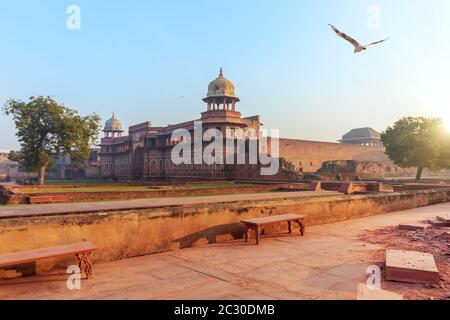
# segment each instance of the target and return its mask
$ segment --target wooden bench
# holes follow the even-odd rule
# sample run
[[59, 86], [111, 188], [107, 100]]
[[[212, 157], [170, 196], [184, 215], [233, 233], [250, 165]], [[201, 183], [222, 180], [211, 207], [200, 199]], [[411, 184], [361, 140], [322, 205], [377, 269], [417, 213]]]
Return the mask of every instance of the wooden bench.
[[261, 235], [263, 227], [270, 224], [286, 222], [288, 223], [288, 229], [290, 234], [292, 234], [292, 222], [297, 223], [300, 227], [300, 232], [303, 237], [305, 233], [305, 226], [303, 222], [306, 216], [302, 215], [294, 214], [286, 214], [282, 215], [266, 217], [249, 220], [242, 220], [241, 222], [245, 224], [245, 239], [248, 243], [250, 235], [250, 230], [255, 230], [256, 240], [257, 244], [260, 244], [261, 240]]
[[4, 254], [0, 254], [0, 268], [14, 266], [21, 264], [54, 258], [56, 258], [74, 255], [78, 258], [80, 271], [84, 263], [84, 271], [88, 279], [92, 274], [92, 253], [97, 249], [94, 244], [87, 242], [81, 242], [72, 244], [53, 247], [24, 251], [10, 253]]

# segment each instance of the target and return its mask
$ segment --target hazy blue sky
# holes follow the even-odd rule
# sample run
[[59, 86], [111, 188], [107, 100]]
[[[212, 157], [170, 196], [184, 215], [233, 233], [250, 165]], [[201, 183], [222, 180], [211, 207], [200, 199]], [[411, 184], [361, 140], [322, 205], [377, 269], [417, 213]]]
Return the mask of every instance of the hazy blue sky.
[[[335, 141], [352, 127], [370, 126], [381, 131], [403, 115], [431, 115], [443, 117], [450, 129], [450, 0], [358, 0], [280, 1], [246, 0], [208, 1], [204, 0], [152, 1], [48, 0], [12, 1], [0, 0], [0, 105], [10, 98], [25, 99], [32, 95], [51, 95], [59, 101], [83, 114], [97, 112], [105, 121], [114, 110], [125, 127], [148, 119], [158, 126], [195, 119], [207, 108], [201, 100], [206, 94], [208, 83], [218, 75], [219, 68], [223, 66], [225, 75], [234, 82], [241, 101], [238, 107], [244, 116], [260, 115], [266, 128], [280, 128], [281, 136], [314, 140]], [[367, 43], [389, 36], [390, 40], [356, 56], [351, 46], [329, 30], [328, 23], [333, 24], [362, 42]], [[0, 149], [17, 148], [13, 122], [0, 114]], [[70, 30], [66, 28], [67, 8], [72, 3], [81, 8], [81, 30]], [[379, 30], [368, 27], [372, 15], [366, 11], [371, 4], [381, 8], [381, 24]]]

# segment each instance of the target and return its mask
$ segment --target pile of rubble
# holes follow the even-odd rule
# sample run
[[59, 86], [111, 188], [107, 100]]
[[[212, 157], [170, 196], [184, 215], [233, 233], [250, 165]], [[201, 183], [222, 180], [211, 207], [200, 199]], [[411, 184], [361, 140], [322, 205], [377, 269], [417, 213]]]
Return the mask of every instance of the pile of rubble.
[[437, 216], [435, 220], [428, 220], [428, 221], [399, 225], [399, 229], [407, 232], [403, 235], [411, 242], [417, 242], [417, 246], [424, 246], [427, 251], [428, 252], [434, 255], [441, 256], [446, 256], [450, 258], [450, 214]]
[[386, 262], [383, 267], [385, 275], [384, 289], [400, 293], [411, 299], [450, 299], [450, 291], [448, 287], [450, 283], [450, 214], [444, 214], [438, 216], [433, 220], [402, 224], [395, 228], [390, 228], [376, 231], [365, 235], [371, 242], [386, 245]]

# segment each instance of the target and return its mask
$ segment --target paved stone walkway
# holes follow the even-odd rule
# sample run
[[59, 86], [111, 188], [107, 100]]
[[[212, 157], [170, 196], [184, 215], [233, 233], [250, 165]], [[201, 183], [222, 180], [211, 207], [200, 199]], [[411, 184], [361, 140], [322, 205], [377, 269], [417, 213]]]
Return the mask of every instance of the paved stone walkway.
[[397, 212], [338, 223], [307, 228], [306, 237], [286, 236], [263, 237], [262, 245], [258, 246], [246, 244], [242, 241], [234, 241], [142, 257], [95, 265], [94, 270], [94, 278], [82, 282], [81, 290], [69, 291], [66, 286], [66, 275], [61, 271], [29, 278], [0, 282], [0, 299], [258, 299], [355, 299], [357, 283], [365, 283], [367, 267], [377, 261], [371, 261], [374, 252], [385, 249], [379, 245], [370, 244], [360, 240], [360, 236], [366, 230], [370, 230], [433, 218], [437, 213], [450, 212], [450, 203]]
[[246, 194], [222, 195], [191, 197], [167, 198], [156, 198], [114, 201], [83, 203], [51, 204], [35, 205], [25, 205], [0, 207], [0, 219], [16, 217], [38, 216], [71, 213], [79, 213], [105, 211], [142, 209], [159, 207], [202, 204], [221, 203], [226, 203], [244, 201], [266, 200], [277, 199], [287, 199], [309, 197], [318, 197], [330, 195], [339, 195], [338, 192], [325, 191], [317, 192], [303, 191], [305, 192], [279, 192]]

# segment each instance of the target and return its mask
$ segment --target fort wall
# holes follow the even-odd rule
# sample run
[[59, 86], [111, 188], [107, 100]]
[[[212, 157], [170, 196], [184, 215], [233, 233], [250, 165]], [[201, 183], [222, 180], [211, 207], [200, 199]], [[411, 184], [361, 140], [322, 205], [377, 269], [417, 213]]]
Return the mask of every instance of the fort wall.
[[288, 139], [281, 138], [280, 141], [280, 156], [298, 168], [302, 168], [304, 173], [310, 173], [319, 170], [324, 162], [340, 160], [351, 160], [377, 162], [381, 164], [384, 172], [372, 172], [372, 174], [394, 174], [411, 173], [410, 169], [403, 169], [396, 166], [388, 157], [385, 153], [384, 147], [376, 147], [348, 144], [308, 141], [304, 140]]

